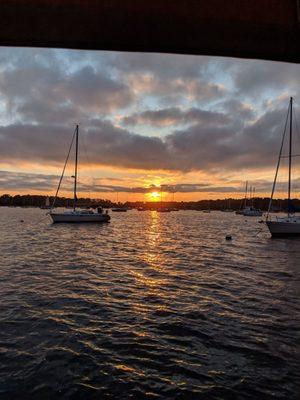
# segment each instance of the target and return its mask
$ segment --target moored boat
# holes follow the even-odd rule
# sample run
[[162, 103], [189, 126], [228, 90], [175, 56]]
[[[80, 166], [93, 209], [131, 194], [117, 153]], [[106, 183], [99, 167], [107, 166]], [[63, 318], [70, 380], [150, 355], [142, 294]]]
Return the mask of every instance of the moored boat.
[[45, 202], [46, 203], [39, 208], [41, 209], [51, 209], [50, 202], [50, 200], [48, 196], [47, 195]]
[[[292, 152], [293, 142], [293, 128], [292, 124], [293, 110], [293, 99], [291, 96], [290, 100], [286, 122], [283, 135], [278, 159], [274, 180], [273, 186], [266, 219], [266, 223], [272, 237], [279, 237], [300, 236], [300, 216], [296, 216], [292, 211], [291, 198], [292, 168], [292, 160], [293, 156]], [[282, 153], [284, 145], [285, 140], [288, 118], [289, 116], [289, 153], [288, 158], [289, 162], [288, 171], [288, 208], [286, 217], [278, 217], [274, 220], [269, 219], [270, 212], [272, 207], [272, 202], [275, 190], [277, 179], [279, 169], [281, 160], [283, 158]]]
[[227, 207], [221, 210], [223, 212], [230, 213], [235, 211], [231, 208], [231, 202], [229, 198], [227, 201]]
[[252, 206], [249, 206], [244, 209], [242, 213], [243, 216], [254, 217], [258, 217], [263, 215], [263, 211]]
[[[77, 209], [77, 182], [78, 160], [78, 144], [79, 126], [76, 124], [76, 128], [72, 138], [70, 146], [64, 166], [62, 174], [60, 178], [58, 186], [54, 200], [50, 210], [49, 214], [52, 219], [53, 223], [87, 223], [94, 222], [98, 223], [103, 222], [109, 222], [110, 217], [107, 211], [104, 213], [101, 207], [98, 207], [97, 211], [86, 209]], [[74, 179], [74, 197], [73, 210], [69, 211], [61, 212], [53, 211], [55, 204], [59, 191], [71, 150], [73, 145], [74, 140], [75, 138], [75, 173], [73, 177]]]
[[248, 203], [248, 181], [246, 181], [245, 194], [244, 198], [242, 201], [240, 209], [236, 211], [235, 212], [236, 215], [242, 215], [248, 217], [258, 217], [263, 216], [263, 211], [258, 208], [255, 207], [254, 204], [255, 199], [254, 198], [255, 189], [251, 185], [249, 192], [250, 194]]
[[86, 222], [84, 223], [97, 222], [95, 223], [103, 222], [107, 222], [111, 219], [107, 212], [104, 214], [102, 210], [97, 212], [90, 210], [82, 210], [79, 210], [63, 212], [62, 213], [56, 212], [49, 213], [54, 223], [79, 223]]
[[292, 236], [300, 236], [300, 217], [298, 216], [291, 216], [287, 217], [278, 217], [274, 220], [267, 220], [266, 223], [269, 229], [269, 230], [273, 237]]

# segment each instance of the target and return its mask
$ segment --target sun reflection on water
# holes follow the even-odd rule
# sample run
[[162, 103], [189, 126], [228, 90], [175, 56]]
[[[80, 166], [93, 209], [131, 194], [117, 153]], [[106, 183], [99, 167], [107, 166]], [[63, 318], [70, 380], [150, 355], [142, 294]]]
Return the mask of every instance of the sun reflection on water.
[[[166, 291], [165, 288], [169, 281], [164, 265], [165, 265], [164, 254], [161, 248], [162, 236], [162, 226], [160, 216], [155, 211], [151, 211], [145, 223], [145, 230], [144, 235], [145, 245], [139, 255], [139, 261], [140, 267], [137, 269], [132, 269], [131, 272], [134, 277], [136, 284], [136, 289], [142, 289], [142, 293], [143, 301], [135, 302], [133, 306], [134, 311], [143, 315], [148, 314], [151, 307], [148, 305], [151, 304], [156, 309], [161, 311], [165, 309], [165, 295]], [[147, 299], [146, 305], [143, 300]]]

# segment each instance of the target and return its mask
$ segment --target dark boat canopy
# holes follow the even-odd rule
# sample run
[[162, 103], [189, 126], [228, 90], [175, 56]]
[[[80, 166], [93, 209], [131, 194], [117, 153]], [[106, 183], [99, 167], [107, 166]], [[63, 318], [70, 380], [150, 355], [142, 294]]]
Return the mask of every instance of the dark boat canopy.
[[293, 62], [300, 63], [300, 17], [299, 0], [1, 0], [0, 9], [0, 45], [5, 46], [45, 47], [104, 50], [176, 53], [241, 57]]

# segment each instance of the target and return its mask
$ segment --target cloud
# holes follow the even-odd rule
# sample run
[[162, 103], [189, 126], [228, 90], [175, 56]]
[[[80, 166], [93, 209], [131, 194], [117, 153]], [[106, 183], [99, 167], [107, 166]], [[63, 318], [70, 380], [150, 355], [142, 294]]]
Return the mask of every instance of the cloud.
[[145, 124], [152, 126], [162, 127], [181, 124], [189, 124], [200, 123], [208, 125], [224, 125], [230, 121], [230, 118], [226, 115], [222, 113], [215, 112], [203, 110], [198, 108], [192, 108], [185, 110], [179, 108], [173, 107], [154, 110], [150, 110], [144, 111], [140, 113], [135, 113], [123, 119], [123, 123], [126, 125], [130, 125]]
[[[205, 57], [151, 54], [30, 49], [0, 49], [0, 109], [1, 113], [0, 138], [0, 156], [2, 162], [19, 169], [24, 162], [41, 164], [45, 168], [52, 166], [59, 168], [64, 162], [74, 127], [74, 122], [80, 122], [80, 146], [84, 140], [91, 164], [99, 166], [150, 171], [149, 175], [173, 172], [173, 175], [193, 171], [217, 175], [228, 176], [247, 170], [261, 173], [275, 166], [286, 113], [288, 97], [296, 93], [295, 112], [299, 116], [299, 66], [281, 63]], [[203, 190], [199, 185], [182, 187], [177, 190]], [[80, 164], [88, 163], [80, 150]], [[111, 190], [110, 186], [101, 185], [98, 190]], [[221, 183], [218, 188], [236, 187], [227, 182], [224, 187]], [[122, 191], [122, 181], [118, 189]]]
[[128, 85], [122, 82], [120, 82], [102, 74], [98, 71], [96, 72], [91, 66], [87, 66], [66, 77], [63, 83], [57, 89], [57, 91], [60, 95], [61, 100], [68, 99], [75, 105], [81, 109], [92, 111], [97, 111], [101, 113], [105, 111], [112, 111], [120, 108], [127, 107], [134, 100], [134, 96]]
[[50, 121], [54, 124], [61, 123], [66, 123], [71, 119], [75, 122], [92, 114], [101, 115], [129, 106], [134, 101], [134, 93], [127, 84], [114, 79], [100, 71], [97, 71], [90, 66], [85, 66], [75, 71], [65, 71], [57, 65], [36, 63], [27, 65], [22, 65], [17, 64], [10, 68], [4, 68], [0, 74], [0, 89], [7, 113], [16, 121], [26, 121], [34, 123], [45, 123]]
[[127, 75], [132, 73], [141, 75], [149, 73], [161, 80], [172, 80], [180, 77], [189, 79], [193, 78], [193, 79], [201, 77], [205, 75], [210, 63], [211, 59], [210, 57], [163, 54], [165, 55], [151, 53], [109, 53], [106, 59], [109, 68], [113, 68], [118, 73]]
[[249, 95], [254, 96], [261, 94], [264, 88], [265, 89], [276, 91], [290, 90], [290, 95], [295, 95], [295, 92], [299, 91], [299, 67], [297, 64], [293, 64], [253, 60], [249, 60], [246, 64], [239, 61], [232, 65], [233, 77], [238, 93], [249, 96]]
[[204, 101], [208, 103], [225, 95], [226, 89], [221, 85], [207, 81], [201, 78], [185, 78], [181, 77], [165, 79], [150, 73], [147, 73], [138, 75], [130, 73], [125, 77], [137, 98], [150, 97], [155, 97], [158, 102], [163, 105], [168, 104], [173, 104], [177, 105], [186, 102], [190, 103], [195, 102], [200, 102]]
[[[142, 186], [109, 185], [101, 183], [101, 179], [95, 179], [93, 183], [88, 183], [80, 180], [78, 187], [79, 193], [83, 194], [112, 193], [144, 194], [162, 190], [165, 193], [226, 193], [231, 194], [244, 193], [243, 182], [238, 182], [234, 185], [214, 185], [208, 182], [198, 183], [186, 183], [164, 184], [160, 186], [150, 185], [146, 187]], [[55, 192], [59, 179], [59, 175], [36, 174], [5, 171], [0, 171], [0, 185], [3, 190], [12, 191], [23, 190], [35, 190], [44, 193]], [[251, 183], [256, 188], [256, 194], [270, 192], [272, 181], [264, 180], [257, 180]], [[64, 177], [62, 190], [72, 192], [73, 186], [73, 182], [72, 178]], [[287, 181], [279, 181], [277, 185], [277, 190], [281, 192], [286, 192]], [[300, 186], [300, 178], [294, 180], [294, 190], [299, 190]]]
[[[217, 118], [212, 118], [212, 113], [204, 114], [204, 118], [211, 119], [211, 123], [198, 123], [181, 130], [175, 130], [164, 138], [138, 135], [123, 128], [114, 126], [111, 122], [99, 119], [90, 121], [90, 125], [81, 129], [80, 146], [87, 148], [89, 162], [93, 164], [144, 170], [161, 170], [186, 172], [193, 171], [214, 171], [218, 169], [225, 171], [234, 171], [248, 168], [257, 169], [273, 167], [276, 160], [286, 114], [286, 110], [278, 110], [268, 112], [254, 122], [237, 128], [235, 123], [218, 125], [218, 116], [222, 122], [223, 116], [217, 114]], [[1, 161], [9, 163], [19, 161], [36, 162], [48, 165], [56, 165], [64, 162], [72, 133], [73, 127], [45, 125], [24, 125], [18, 124], [0, 128], [0, 151]], [[181, 114], [176, 111], [173, 116], [185, 118], [186, 114]], [[87, 163], [81, 152], [80, 162]]]
[[58, 177], [55, 175], [33, 174], [16, 172], [4, 171], [0, 171], [0, 186], [2, 190], [21, 190], [25, 189], [31, 190], [36, 189], [41, 191], [45, 191], [52, 190], [58, 182]]
[[256, 115], [253, 107], [251, 104], [240, 101], [234, 98], [227, 97], [221, 104], [220, 104], [223, 109], [223, 113], [228, 116], [231, 116], [231, 119], [234, 119], [241, 124], [245, 123], [246, 122], [254, 120]]

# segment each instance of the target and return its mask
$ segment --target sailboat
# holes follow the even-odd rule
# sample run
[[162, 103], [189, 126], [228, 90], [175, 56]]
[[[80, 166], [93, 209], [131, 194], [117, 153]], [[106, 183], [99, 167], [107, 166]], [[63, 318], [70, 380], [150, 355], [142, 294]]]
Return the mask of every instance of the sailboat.
[[172, 198], [172, 203], [173, 205], [170, 209], [170, 211], [174, 212], [172, 211], [178, 212], [179, 210], [179, 208], [175, 207], [174, 206], [175, 203], [176, 205], [175, 200], [175, 187], [173, 187]]
[[156, 212], [169, 212], [172, 211], [168, 208], [162, 205], [162, 187], [161, 185], [160, 196], [160, 207], [156, 209]]
[[45, 202], [46, 203], [39, 208], [43, 209], [51, 209], [50, 202], [50, 200], [48, 196], [47, 195]]
[[227, 199], [227, 208], [222, 209], [221, 211], [224, 212], [231, 212], [235, 211], [231, 208], [231, 203], [230, 199]]
[[[293, 140], [292, 124], [293, 110], [293, 98], [291, 97], [290, 99], [287, 117], [285, 125], [284, 133], [282, 139], [275, 175], [271, 196], [269, 204], [268, 211], [266, 218], [266, 223], [272, 236], [275, 237], [279, 237], [300, 236], [300, 216], [295, 216], [293, 212], [291, 212], [291, 191], [292, 169], [292, 160], [293, 156], [292, 152]], [[289, 153], [288, 158], [289, 162], [288, 173], [288, 208], [286, 217], [278, 217], [274, 220], [269, 219], [269, 216], [272, 205], [272, 202], [276, 185], [277, 178], [280, 165], [285, 138], [286, 133], [286, 129], [288, 121], [289, 116]]]
[[240, 209], [235, 212], [236, 215], [243, 215], [244, 213], [245, 208], [247, 204], [248, 185], [248, 181], [246, 181], [245, 194], [244, 198], [241, 203]]
[[123, 206], [119, 206], [118, 195], [118, 191], [117, 194], [117, 202], [116, 200], [117, 207], [112, 208], [112, 211], [115, 212], [127, 212], [127, 208]]
[[241, 205], [241, 208], [235, 212], [235, 214], [250, 217], [258, 217], [263, 215], [263, 211], [259, 209], [254, 206], [254, 200], [255, 188], [251, 188], [253, 187], [251, 185], [249, 191], [249, 204], [248, 202], [248, 197], [247, 199], [248, 191], [248, 181], [246, 181], [245, 194], [245, 196]]
[[245, 205], [245, 207], [242, 214], [243, 216], [254, 217], [258, 217], [263, 215], [263, 211], [255, 207], [254, 206], [254, 198], [255, 188], [250, 187], [250, 206]]
[[[59, 182], [54, 200], [49, 213], [54, 223], [70, 223], [105, 222], [109, 222], [110, 218], [107, 211], [105, 214], [100, 206], [96, 211], [88, 209], [77, 209], [77, 186], [78, 164], [78, 147], [79, 127], [77, 124], [72, 138], [70, 146], [61, 176]], [[74, 140], [75, 138], [75, 172], [73, 177], [74, 179], [74, 186], [73, 209], [72, 211], [58, 212], [53, 211], [58, 194], [72, 147]]]

